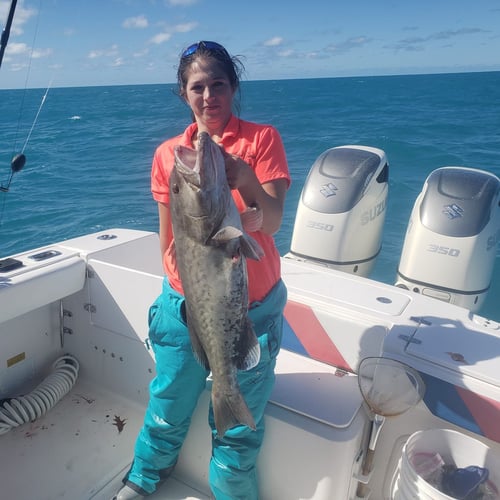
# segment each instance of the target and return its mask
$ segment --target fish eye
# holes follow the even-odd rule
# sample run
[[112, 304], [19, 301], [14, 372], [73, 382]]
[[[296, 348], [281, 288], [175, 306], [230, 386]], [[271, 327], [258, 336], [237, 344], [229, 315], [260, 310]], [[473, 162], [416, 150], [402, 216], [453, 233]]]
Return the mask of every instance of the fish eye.
[[172, 191], [174, 194], [178, 194], [179, 192], [179, 187], [177, 183], [176, 183], [172, 185]]

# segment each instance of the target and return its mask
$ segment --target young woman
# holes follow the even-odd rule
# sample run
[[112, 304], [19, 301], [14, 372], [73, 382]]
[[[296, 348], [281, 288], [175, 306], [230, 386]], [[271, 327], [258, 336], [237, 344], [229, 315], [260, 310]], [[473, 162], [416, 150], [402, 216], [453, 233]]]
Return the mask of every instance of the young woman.
[[233, 104], [238, 91], [242, 65], [238, 59], [229, 55], [225, 48], [216, 42], [201, 41], [190, 46], [182, 53], [177, 73], [179, 94], [190, 107], [194, 120], [181, 135], [168, 140], [158, 147], [154, 157], [152, 169], [152, 193], [159, 206], [159, 231], [165, 278], [162, 293], [152, 306], [149, 315], [150, 339], [155, 355], [157, 373], [150, 386], [150, 398], [143, 426], [137, 439], [133, 463], [115, 500], [129, 500], [153, 493], [172, 471], [189, 427], [191, 417], [201, 393], [204, 389], [208, 373], [196, 360], [192, 352], [185, 314], [183, 291], [176, 264], [175, 249], [169, 206], [169, 178], [174, 162], [174, 146], [183, 145], [196, 149], [199, 132], [207, 132], [224, 151], [227, 179], [240, 214], [250, 207], [258, 207], [254, 217], [243, 226], [265, 251], [260, 261], [247, 260], [249, 301], [249, 316], [259, 341], [261, 352], [259, 364], [250, 370], [237, 373], [240, 389], [256, 423], [256, 431], [242, 424], [231, 428], [221, 437], [217, 435], [211, 407], [208, 418], [212, 429], [212, 456], [209, 466], [209, 480], [212, 493], [217, 500], [258, 499], [256, 464], [264, 433], [264, 411], [273, 387], [275, 362], [281, 343], [283, 312], [286, 300], [286, 289], [280, 276], [280, 258], [272, 236], [281, 225], [285, 196], [290, 180], [284, 148], [278, 132], [272, 127], [242, 120], [233, 114]]

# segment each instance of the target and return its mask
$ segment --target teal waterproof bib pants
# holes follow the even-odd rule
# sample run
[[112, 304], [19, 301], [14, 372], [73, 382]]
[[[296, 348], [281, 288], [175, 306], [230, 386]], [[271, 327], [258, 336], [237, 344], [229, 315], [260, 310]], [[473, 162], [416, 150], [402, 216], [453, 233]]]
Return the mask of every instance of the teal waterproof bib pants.
[[[143, 495], [153, 493], [161, 482], [167, 478], [175, 465], [181, 447], [187, 434], [191, 419], [201, 393], [205, 388], [208, 372], [197, 362], [193, 355], [185, 317], [184, 297], [172, 289], [165, 277], [162, 293], [150, 308], [149, 321], [149, 336], [156, 360], [156, 375], [150, 385], [150, 399], [146, 412], [143, 425], [136, 442], [134, 460], [125, 480], [126, 484]], [[237, 372], [240, 389], [255, 420], [257, 428], [255, 432], [243, 425], [229, 429], [222, 438], [217, 437], [211, 404], [208, 417], [212, 432], [212, 455], [209, 466], [209, 483], [216, 500], [250, 500], [258, 498], [256, 463], [264, 433], [264, 412], [274, 384], [274, 369], [281, 342], [284, 309], [287, 292], [283, 282], [279, 281], [263, 301], [251, 305], [249, 315], [260, 343], [261, 355], [258, 365], [250, 370]]]

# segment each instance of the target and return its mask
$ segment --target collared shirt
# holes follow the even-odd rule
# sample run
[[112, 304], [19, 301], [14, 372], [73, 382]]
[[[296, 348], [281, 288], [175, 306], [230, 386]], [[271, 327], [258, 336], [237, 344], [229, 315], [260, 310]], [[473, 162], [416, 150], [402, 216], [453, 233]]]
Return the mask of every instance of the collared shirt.
[[[241, 120], [233, 115], [224, 130], [220, 143], [226, 152], [238, 156], [251, 166], [261, 184], [285, 178], [290, 184], [290, 177], [284, 149], [280, 135], [274, 127]], [[259, 262], [247, 258], [249, 293], [249, 302], [261, 301], [281, 277], [280, 258], [273, 236], [257, 231], [250, 234], [261, 246], [265, 254]], [[197, 129], [197, 123], [191, 123], [182, 134], [166, 141], [157, 148], [154, 156], [151, 175], [151, 186], [153, 197], [156, 201], [169, 205], [169, 180], [174, 162], [174, 147], [178, 145], [192, 147], [192, 139]], [[163, 256], [163, 266], [172, 288], [183, 294], [182, 286], [175, 260], [175, 253], [168, 249]], [[240, 213], [246, 209], [246, 205], [237, 190], [232, 190], [233, 197]]]

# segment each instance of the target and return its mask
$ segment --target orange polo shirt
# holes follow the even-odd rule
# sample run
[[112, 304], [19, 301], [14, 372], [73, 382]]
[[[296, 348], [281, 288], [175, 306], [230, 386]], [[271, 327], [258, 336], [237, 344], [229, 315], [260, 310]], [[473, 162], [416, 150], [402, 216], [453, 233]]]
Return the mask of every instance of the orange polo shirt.
[[[276, 129], [271, 126], [258, 124], [241, 120], [233, 115], [227, 125], [220, 142], [226, 152], [238, 156], [251, 166], [261, 184], [280, 179], [286, 179], [290, 185], [290, 177], [282, 140]], [[281, 277], [280, 258], [273, 236], [258, 231], [249, 234], [258, 242], [265, 252], [265, 256], [259, 261], [247, 259], [249, 298], [250, 302], [262, 300]], [[192, 122], [182, 134], [166, 141], [157, 148], [153, 160], [151, 176], [151, 188], [154, 200], [169, 205], [169, 181], [174, 162], [174, 148], [177, 144], [192, 147], [192, 138], [197, 128], [197, 124]], [[183, 294], [182, 286], [175, 260], [175, 253], [168, 251], [163, 255], [163, 267], [172, 287]], [[232, 190], [233, 197], [240, 214], [247, 208], [237, 190]]]

